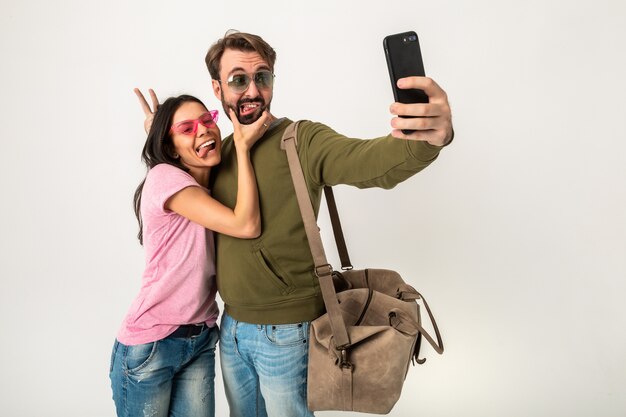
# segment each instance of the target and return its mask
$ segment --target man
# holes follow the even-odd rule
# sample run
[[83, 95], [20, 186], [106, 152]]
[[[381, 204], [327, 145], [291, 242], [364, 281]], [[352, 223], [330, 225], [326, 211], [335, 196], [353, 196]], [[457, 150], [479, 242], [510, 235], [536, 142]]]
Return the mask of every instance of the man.
[[[257, 178], [262, 220], [262, 234], [258, 239], [246, 240], [219, 235], [217, 239], [217, 267], [218, 289], [225, 304], [220, 337], [220, 358], [226, 393], [232, 416], [242, 417], [255, 416], [312, 416], [306, 405], [306, 385], [309, 323], [324, 313], [324, 306], [289, 170], [286, 155], [280, 146], [282, 134], [291, 121], [285, 118], [277, 118], [270, 114], [271, 125], [252, 150], [251, 155]], [[446, 94], [433, 80], [423, 77], [410, 77], [399, 81], [399, 88], [424, 90], [431, 101], [427, 104], [393, 104], [390, 110], [393, 115], [422, 116], [418, 118], [392, 118], [392, 135], [370, 140], [348, 138], [319, 123], [304, 121], [300, 123], [298, 133], [298, 152], [314, 208], [318, 210], [324, 185], [349, 184], [362, 188], [371, 187], [391, 188], [427, 166], [436, 159], [441, 148], [452, 140], [451, 113]], [[215, 95], [222, 103], [227, 115], [232, 108], [241, 124], [254, 123], [271, 104], [276, 54], [271, 46], [256, 35], [236, 32], [228, 34], [209, 48], [206, 59]], [[231, 135], [224, 140], [221, 163], [214, 174], [213, 196], [228, 206], [234, 206], [237, 192], [236, 157]], [[401, 129], [417, 130], [409, 135], [402, 134]]]

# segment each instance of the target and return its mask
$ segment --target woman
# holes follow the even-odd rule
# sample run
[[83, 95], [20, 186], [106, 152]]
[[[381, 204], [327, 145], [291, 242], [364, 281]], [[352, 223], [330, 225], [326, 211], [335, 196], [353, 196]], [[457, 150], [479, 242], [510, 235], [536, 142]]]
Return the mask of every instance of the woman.
[[243, 238], [254, 238], [260, 234], [260, 218], [255, 177], [249, 155], [250, 150], [269, 124], [267, 113], [254, 124], [242, 126], [232, 117], [238, 166], [238, 192], [235, 209], [226, 207], [211, 197], [207, 188], [211, 168], [220, 162], [221, 134], [216, 124], [217, 110], [210, 111], [195, 97], [184, 95], [168, 99], [156, 110], [141, 157], [149, 169], [146, 177], [135, 192], [135, 212], [140, 225], [139, 240], [146, 248], [146, 265], [139, 293], [132, 304], [119, 331], [113, 348], [110, 371], [113, 396], [118, 416], [214, 416], [215, 347], [218, 337], [213, 231]]

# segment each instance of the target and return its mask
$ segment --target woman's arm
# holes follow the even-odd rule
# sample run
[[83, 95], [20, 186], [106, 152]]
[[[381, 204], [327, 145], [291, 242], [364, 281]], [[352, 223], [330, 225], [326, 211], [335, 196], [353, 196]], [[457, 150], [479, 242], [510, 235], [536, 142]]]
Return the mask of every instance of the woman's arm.
[[233, 136], [236, 149], [238, 172], [238, 185], [236, 205], [233, 209], [225, 206], [213, 198], [199, 187], [187, 187], [170, 197], [165, 204], [165, 208], [169, 209], [211, 230], [240, 238], [254, 238], [259, 236], [261, 232], [261, 227], [257, 188], [254, 170], [250, 158], [250, 149], [269, 127], [269, 115], [266, 111], [255, 123], [248, 125], [240, 125], [231, 109], [231, 119], [233, 123], [234, 131]]

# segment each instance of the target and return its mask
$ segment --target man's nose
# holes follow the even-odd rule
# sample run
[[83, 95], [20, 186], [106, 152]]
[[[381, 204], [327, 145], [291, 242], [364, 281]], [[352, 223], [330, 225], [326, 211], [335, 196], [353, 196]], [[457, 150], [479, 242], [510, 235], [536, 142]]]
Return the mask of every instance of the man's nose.
[[244, 96], [251, 97], [256, 97], [261, 95], [259, 90], [254, 80], [251, 80], [250, 85], [249, 83], [247, 90], [244, 92]]

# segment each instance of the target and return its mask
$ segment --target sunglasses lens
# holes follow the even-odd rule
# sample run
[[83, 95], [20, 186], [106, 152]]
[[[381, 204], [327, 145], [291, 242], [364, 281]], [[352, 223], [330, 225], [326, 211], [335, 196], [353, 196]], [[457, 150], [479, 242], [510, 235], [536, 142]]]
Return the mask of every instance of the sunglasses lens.
[[230, 77], [228, 81], [228, 86], [235, 91], [245, 91], [250, 83], [250, 78], [245, 74], [235, 74]]
[[186, 121], [178, 124], [174, 126], [172, 130], [176, 133], [178, 134], [189, 135], [193, 134], [195, 130], [195, 123], [192, 121]]
[[260, 71], [255, 74], [255, 83], [258, 87], [263, 88], [271, 88], [273, 84], [273, 80], [274, 78], [273, 74], [269, 71]]
[[[199, 119], [199, 122], [204, 126], [208, 128], [215, 126], [216, 118], [214, 118], [214, 115], [210, 112], [206, 112], [208, 113], [204, 113]], [[215, 112], [215, 116], [217, 116], [217, 112]]]
[[[244, 92], [248, 89], [251, 79], [247, 74], [236, 74], [230, 76], [227, 82], [228, 86], [234, 91], [238, 93]], [[254, 79], [255, 85], [259, 88], [268, 89], [273, 86], [274, 75], [271, 71], [267, 70], [263, 70], [258, 72], [254, 74]]]

